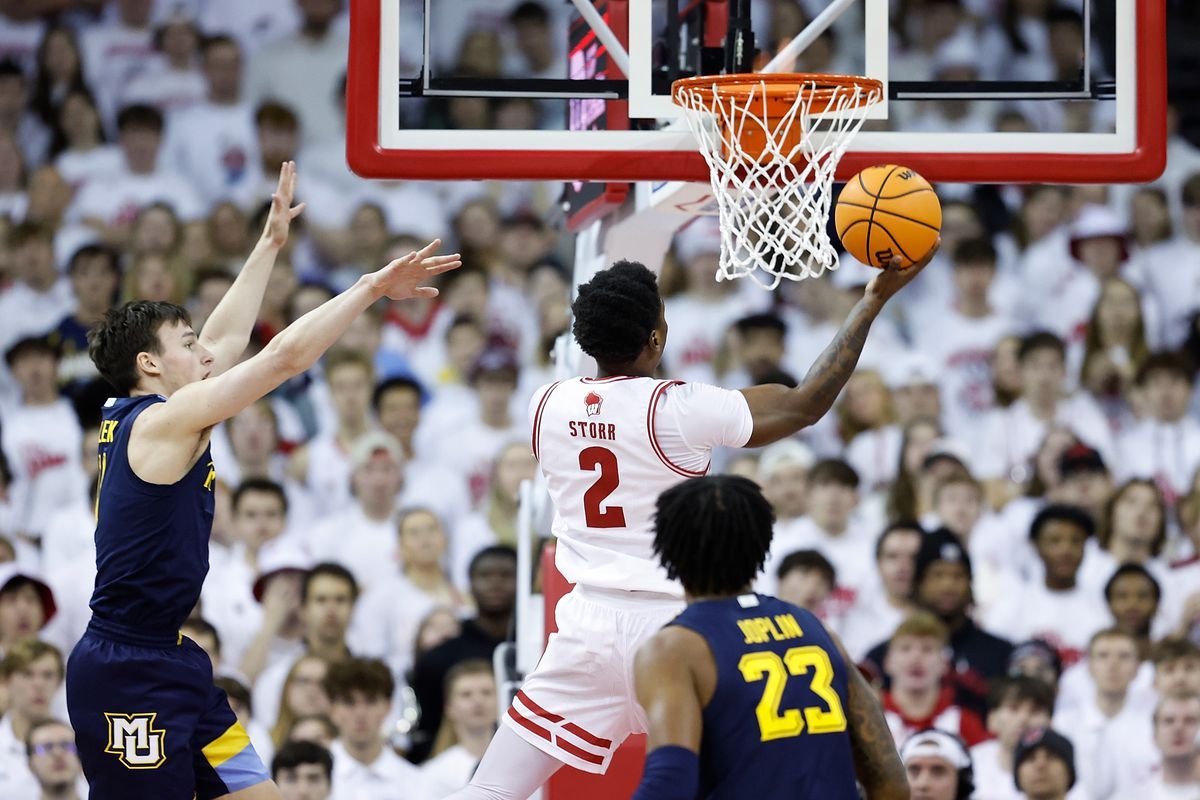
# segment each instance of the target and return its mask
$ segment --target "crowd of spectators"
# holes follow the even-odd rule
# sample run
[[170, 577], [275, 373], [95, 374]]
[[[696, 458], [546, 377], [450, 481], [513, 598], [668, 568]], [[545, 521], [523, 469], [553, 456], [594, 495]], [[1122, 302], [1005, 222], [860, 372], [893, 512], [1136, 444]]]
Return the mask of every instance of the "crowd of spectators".
[[[537, 471], [529, 446], [528, 397], [554, 375], [551, 345], [569, 326], [572, 241], [558, 226], [559, 185], [369, 182], [351, 175], [343, 157], [347, 13], [341, 0], [25, 0], [0, 10], [0, 580], [0, 798], [86, 797], [61, 692], [65, 657], [86, 628], [94, 573], [93, 512], [100, 405], [108, 393], [86, 354], [86, 332], [113, 304], [139, 298], [183, 303], [200, 329], [258, 236], [280, 162], [296, 159], [305, 209], [270, 279], [251, 349], [361, 275], [436, 235], [464, 254], [465, 267], [441, 278], [439, 297], [371, 308], [320, 364], [213, 431], [217, 508], [203, 598], [183, 631], [210, 653], [220, 683], [288, 800], [438, 798], [466, 783], [497, 722], [493, 650], [513, 634], [516, 558], [518, 488]], [[775, 540], [758, 588], [816, 611], [875, 681], [915, 786], [973, 761], [976, 798], [1200, 798], [1200, 396], [1200, 150], [1173, 131], [1166, 175], [1152, 186], [945, 186], [941, 253], [874, 326], [864, 356], [832, 413], [801, 435], [758, 452], [718, 453], [716, 465], [759, 481], [777, 513]], [[703, 218], [679, 232], [660, 273], [670, 334], [663, 374], [732, 388], [802, 379], [871, 276], [855, 265], [772, 292], [715, 280], [720, 233]], [[896, 0], [893, 57], [909, 79], [1069, 78], [1083, 40], [1079, 4], [1032, 0]], [[439, 4], [434, 59], [452, 75], [562, 77], [566, 3], [458, 0]], [[917, 104], [901, 123], [916, 130], [1106, 130], [1105, 106]], [[406, 121], [431, 127], [563, 127], [563, 108], [520, 100], [454, 99], [408, 106]], [[823, 4], [806, 0], [758, 0], [754, 23], [768, 47], [793, 35]], [[854, 39], [835, 29], [802, 57], [802, 69], [853, 69]], [[1112, 61], [1101, 29], [1094, 52], [1100, 76]], [[422, 5], [404, 0], [406, 24]]]

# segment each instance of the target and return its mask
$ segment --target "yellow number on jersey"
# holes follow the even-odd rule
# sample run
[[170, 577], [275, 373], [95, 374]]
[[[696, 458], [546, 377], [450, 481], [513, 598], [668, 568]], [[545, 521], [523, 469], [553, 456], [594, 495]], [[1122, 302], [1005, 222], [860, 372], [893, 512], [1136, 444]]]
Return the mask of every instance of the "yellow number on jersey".
[[98, 480], [96, 492], [96, 497], [94, 507], [94, 516], [98, 522], [98, 513], [100, 490], [105, 476], [107, 463], [107, 454], [101, 451], [98, 456]]
[[[782, 659], [772, 651], [759, 651], [743, 654], [738, 666], [743, 677], [749, 684], [765, 679], [764, 692], [756, 708], [762, 742], [797, 736], [802, 733], [807, 722], [810, 733], [819, 734], [845, 731], [846, 720], [840, 699], [832, 688], [833, 668], [827, 652], [817, 646], [809, 645], [790, 648]], [[828, 709], [813, 706], [802, 709], [788, 709], [780, 713], [780, 705], [788, 676], [798, 676], [805, 673], [812, 669], [811, 690], [827, 704]]]

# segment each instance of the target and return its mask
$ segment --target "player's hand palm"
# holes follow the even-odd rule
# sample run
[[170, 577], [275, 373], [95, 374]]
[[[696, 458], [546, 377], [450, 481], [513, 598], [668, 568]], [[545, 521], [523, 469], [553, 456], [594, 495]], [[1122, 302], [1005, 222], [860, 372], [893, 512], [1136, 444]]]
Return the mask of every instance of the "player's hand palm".
[[281, 247], [287, 242], [290, 224], [305, 208], [304, 202], [292, 208], [296, 179], [296, 166], [294, 160], [282, 163], [277, 188], [273, 194], [270, 210], [262, 237], [276, 247]]
[[940, 246], [941, 242], [940, 236], [925, 257], [908, 268], [900, 269], [901, 258], [897, 257], [868, 283], [866, 290], [866, 296], [873, 297], [885, 302], [916, 277], [934, 258]]
[[394, 260], [378, 271], [368, 276], [372, 286], [378, 294], [394, 300], [401, 300], [416, 297], [434, 298], [439, 294], [435, 287], [423, 285], [429, 278], [462, 266], [460, 254], [433, 255], [441, 243], [441, 239], [435, 239], [423, 248]]

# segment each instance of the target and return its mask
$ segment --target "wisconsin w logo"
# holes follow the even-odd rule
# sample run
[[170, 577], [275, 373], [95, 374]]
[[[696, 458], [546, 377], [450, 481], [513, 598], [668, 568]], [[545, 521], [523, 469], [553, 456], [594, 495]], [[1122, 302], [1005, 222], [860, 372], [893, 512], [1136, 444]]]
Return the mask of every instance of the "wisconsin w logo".
[[118, 756], [121, 764], [130, 769], [156, 769], [166, 760], [164, 746], [165, 730], [153, 728], [157, 713], [123, 714], [105, 713], [105, 716], [108, 723], [108, 742], [104, 752]]

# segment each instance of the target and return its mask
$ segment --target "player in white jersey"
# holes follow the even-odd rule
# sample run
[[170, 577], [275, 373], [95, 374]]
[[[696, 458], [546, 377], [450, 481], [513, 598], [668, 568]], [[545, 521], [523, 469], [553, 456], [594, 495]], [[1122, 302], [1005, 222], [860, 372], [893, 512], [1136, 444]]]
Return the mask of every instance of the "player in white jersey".
[[792, 435], [823, 417], [856, 366], [870, 326], [887, 301], [926, 265], [933, 254], [907, 271], [891, 266], [874, 277], [832, 341], [797, 388], [769, 384], [736, 391], [655, 378], [667, 338], [667, 323], [654, 274], [641, 264], [621, 260], [579, 288], [573, 307], [573, 332], [582, 349], [598, 363], [596, 378], [571, 378], [538, 389], [530, 403], [532, 442], [554, 504], [558, 570], [576, 587], [558, 603], [557, 627], [538, 666], [523, 684], [470, 783], [452, 797], [467, 800], [524, 800], [564, 764], [593, 773], [604, 773], [617, 747], [631, 733], [646, 731], [645, 715], [634, 697], [632, 662], [639, 645], [684, 609], [682, 587], [668, 579], [653, 552], [653, 514], [657, 495], [678, 482], [707, 473], [714, 446], [759, 447]]

